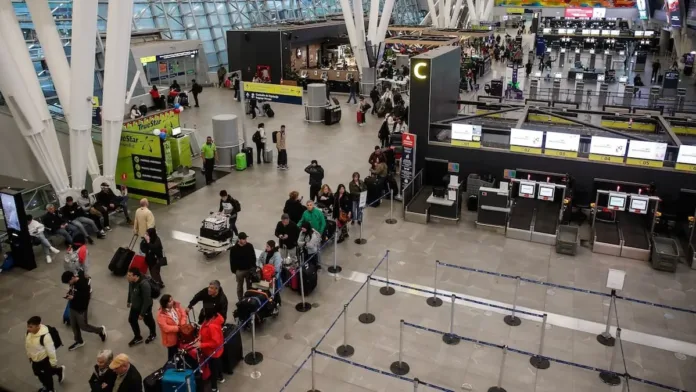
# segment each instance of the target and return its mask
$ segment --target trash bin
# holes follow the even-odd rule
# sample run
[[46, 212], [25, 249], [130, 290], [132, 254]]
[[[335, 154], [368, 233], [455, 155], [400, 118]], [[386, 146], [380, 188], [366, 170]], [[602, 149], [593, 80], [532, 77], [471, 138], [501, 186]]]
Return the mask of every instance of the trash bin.
[[675, 272], [677, 267], [679, 255], [678, 245], [674, 239], [661, 237], [654, 237], [651, 255], [651, 261], [653, 269], [670, 272]]
[[577, 251], [578, 241], [578, 234], [579, 228], [575, 226], [561, 225], [559, 228], [556, 239], [556, 252], [560, 254], [575, 255]]

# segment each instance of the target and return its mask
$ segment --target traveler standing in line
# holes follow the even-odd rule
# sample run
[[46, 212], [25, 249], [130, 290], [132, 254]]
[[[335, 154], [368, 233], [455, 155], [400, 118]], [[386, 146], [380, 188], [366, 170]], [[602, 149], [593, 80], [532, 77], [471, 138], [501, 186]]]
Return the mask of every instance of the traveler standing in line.
[[50, 264], [52, 261], [51, 253], [56, 254], [60, 252], [57, 248], [53, 247], [44, 234], [44, 230], [45, 228], [43, 224], [33, 219], [32, 215], [27, 215], [28, 225], [28, 229], [29, 233], [32, 238], [33, 242], [39, 241], [42, 246], [44, 250], [46, 258], [46, 263]]
[[153, 214], [149, 208], [149, 202], [146, 198], [142, 198], [139, 203], [140, 203], [140, 207], [136, 212], [134, 218], [134, 223], [133, 230], [134, 234], [139, 236], [140, 238], [144, 238], [146, 234], [148, 229], [155, 227], [155, 218]]
[[213, 309], [204, 307], [203, 312], [204, 321], [201, 326], [199, 334], [199, 347], [204, 358], [210, 357], [208, 363], [210, 368], [211, 374], [210, 378], [211, 392], [218, 392], [218, 383], [224, 383], [224, 379], [222, 371], [222, 361], [221, 357], [224, 351], [224, 347], [218, 349], [224, 342], [222, 328], [224, 321], [223, 317], [219, 314], [215, 313]]
[[238, 75], [235, 73], [233, 77], [232, 86], [233, 84], [234, 95], [235, 93], [234, 98], [236, 101], [240, 101], [240, 81]]
[[287, 250], [287, 254], [283, 255], [284, 258], [290, 257], [293, 261], [297, 261], [296, 250], [297, 242], [300, 232], [296, 222], [291, 221], [290, 216], [286, 213], [281, 215], [281, 219], [278, 223], [275, 230], [275, 235], [279, 240], [279, 245], [281, 249], [284, 248]]
[[360, 226], [362, 219], [362, 209], [359, 207], [360, 193], [367, 190], [367, 188], [363, 181], [360, 178], [360, 174], [357, 172], [353, 172], [352, 179], [349, 185], [349, 192], [353, 200], [353, 208], [352, 215], [353, 219], [351, 222], [353, 225], [356, 220]]
[[164, 288], [165, 286], [160, 274], [161, 264], [164, 257], [163, 246], [161, 240], [158, 235], [156, 229], [154, 227], [147, 229], [147, 230], [140, 244], [140, 251], [144, 253], [146, 262], [152, 279], [154, 283], [158, 284], [160, 288]]
[[298, 239], [298, 246], [304, 257], [304, 261], [314, 265], [317, 269], [321, 269], [321, 266], [319, 258], [319, 251], [321, 244], [322, 235], [311, 226], [309, 222], [304, 222], [300, 228], [301, 233]]
[[309, 181], [310, 189], [309, 200], [315, 200], [317, 197], [319, 191], [320, 191], [324, 176], [324, 170], [322, 166], [318, 164], [318, 160], [312, 160], [310, 164], [305, 168], [305, 172], [309, 174]]
[[352, 76], [349, 81], [350, 94], [347, 103], [350, 103], [352, 98], [354, 104], [357, 104], [357, 98], [356, 100], [357, 95], [358, 85], [354, 78]]
[[255, 143], [257, 151], [257, 163], [260, 164], [265, 161], [265, 157], [266, 135], [264, 124], [260, 123], [256, 131], [252, 136], [252, 141]]
[[171, 360], [178, 351], [179, 343], [179, 335], [181, 332], [181, 327], [188, 324], [188, 317], [186, 309], [182, 307], [180, 303], [175, 301], [172, 296], [168, 294], [164, 294], [159, 298], [160, 308], [157, 314], [157, 323], [160, 329], [162, 337], [162, 345], [167, 348], [167, 360]]
[[322, 234], [323, 234], [326, 227], [326, 219], [323, 213], [319, 208], [315, 208], [314, 202], [312, 200], [308, 200], [306, 204], [307, 210], [303, 213], [302, 217], [298, 223], [298, 227], [302, 227], [305, 222], [309, 223], [313, 229]]
[[134, 338], [128, 343], [129, 347], [134, 346], [143, 342], [139, 324], [139, 320], [143, 320], [148, 328], [150, 333], [145, 341], [147, 345], [156, 338], [156, 327], [152, 312], [152, 307], [153, 303], [151, 295], [151, 287], [149, 282], [145, 279], [137, 268], [132, 268], [128, 271], [127, 278], [129, 283], [127, 307], [130, 309], [128, 320], [134, 334]]
[[193, 94], [194, 99], [195, 103], [195, 107], [200, 107], [199, 104], [198, 96], [202, 91], [203, 89], [201, 85], [197, 83], [195, 79], [193, 79], [192, 82], [192, 87], [190, 91], [189, 92]]
[[295, 191], [291, 191], [289, 194], [289, 198], [286, 201], [284, 206], [283, 213], [288, 214], [290, 219], [291, 220], [296, 223], [302, 218], [302, 215], [307, 208], [302, 204], [302, 197], [299, 197], [299, 192]]
[[54, 392], [54, 386], [53, 377], [57, 375], [59, 384], [62, 383], [65, 377], [65, 366], [57, 366], [56, 348], [48, 326], [42, 324], [40, 316], [33, 316], [27, 322], [27, 333], [25, 339], [25, 348], [27, 356], [30, 360], [34, 374], [39, 380], [43, 386], [41, 391], [46, 392]]
[[222, 66], [217, 70], [218, 82], [218, 88], [220, 88], [224, 87], [225, 78], [227, 74], [227, 71], [225, 67], [223, 66]]
[[[216, 313], [220, 314], [226, 321], [227, 317], [228, 305], [228, 300], [218, 280], [214, 280], [209, 283], [208, 287], [203, 289], [196, 293], [188, 305], [188, 309], [194, 310], [192, 309], [198, 302], [202, 302], [204, 307], [212, 307]], [[201, 310], [199, 317], [199, 323], [203, 323], [203, 313]]]
[[235, 236], [238, 236], [239, 234], [236, 224], [238, 214], [241, 210], [241, 206], [240, 202], [228, 194], [226, 190], [221, 190], [219, 194], [220, 196], [220, 201], [219, 208], [218, 212], [221, 212], [229, 216], [228, 217], [229, 227]]
[[116, 378], [116, 373], [108, 367], [113, 359], [113, 354], [111, 350], [102, 350], [98, 353], [93, 372], [88, 382], [90, 386], [90, 392], [112, 392]]
[[337, 240], [338, 243], [342, 243], [345, 239], [349, 237], [347, 223], [351, 220], [352, 210], [352, 202], [351, 198], [343, 184], [339, 184], [338, 189], [334, 197], [333, 217], [337, 224], [337, 228], [341, 231]]
[[65, 271], [61, 277], [62, 283], [70, 285], [70, 289], [66, 297], [69, 301], [70, 326], [71, 326], [75, 342], [68, 348], [70, 352], [85, 345], [82, 338], [81, 331], [97, 334], [103, 342], [107, 339], [107, 334], [105, 326], [97, 327], [88, 323], [87, 318], [89, 302], [91, 297], [90, 293], [91, 289], [89, 281], [85, 276], [84, 272], [79, 271], [75, 274], [70, 271]]
[[214, 166], [219, 160], [217, 151], [216, 146], [213, 142], [213, 138], [209, 136], [206, 138], [206, 142], [201, 148], [201, 155], [203, 162], [203, 167], [207, 186], [214, 182], [213, 175]]
[[117, 374], [114, 384], [113, 392], [142, 392], [143, 390], [142, 377], [136, 368], [130, 362], [129, 357], [125, 354], [119, 354], [114, 358], [109, 366], [109, 368]]
[[242, 299], [244, 292], [244, 283], [246, 282], [247, 290], [251, 288], [251, 277], [252, 273], [255, 269], [256, 261], [256, 256], [254, 247], [251, 243], [247, 242], [248, 237], [246, 233], [240, 232], [238, 238], [238, 242], [230, 248], [230, 257], [229, 259], [231, 272], [236, 275], [237, 289], [237, 295], [238, 299]]
[[281, 125], [280, 130], [277, 134], [276, 145], [278, 152], [277, 169], [288, 170], [287, 159], [286, 140], [286, 136], [285, 125]]

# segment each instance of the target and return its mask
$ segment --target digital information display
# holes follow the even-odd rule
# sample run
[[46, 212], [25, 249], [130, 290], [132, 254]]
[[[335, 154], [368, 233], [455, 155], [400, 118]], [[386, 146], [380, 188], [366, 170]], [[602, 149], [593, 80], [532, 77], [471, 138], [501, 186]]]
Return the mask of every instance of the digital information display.
[[629, 144], [626, 163], [633, 165], [651, 167], [662, 167], [664, 159], [666, 154], [667, 144], [663, 143], [649, 142], [632, 140]]
[[696, 172], [696, 146], [692, 146], [682, 145], [679, 149], [675, 169], [685, 171]]
[[609, 196], [608, 206], [611, 208], [620, 210], [624, 210], [625, 209], [626, 199], [626, 195], [619, 194], [615, 194], [611, 193]]
[[519, 190], [520, 197], [521, 196], [528, 197], [534, 197], [535, 190], [535, 186], [532, 184], [520, 183]]
[[648, 199], [640, 198], [633, 198], [632, 196], [630, 206], [630, 210], [636, 210], [633, 212], [646, 212], [647, 210], [648, 203]]
[[455, 123], [452, 124], [451, 137], [451, 144], [454, 146], [477, 148], [481, 146], [482, 127], [479, 125], [475, 125]]
[[539, 185], [539, 193], [538, 198], [544, 200], [553, 199], [555, 191], [555, 187], [551, 186]]
[[610, 138], [597, 136], [593, 136], [591, 140], [589, 160], [619, 163], [623, 163], [623, 159], [626, 153], [626, 147], [628, 142], [626, 139]]

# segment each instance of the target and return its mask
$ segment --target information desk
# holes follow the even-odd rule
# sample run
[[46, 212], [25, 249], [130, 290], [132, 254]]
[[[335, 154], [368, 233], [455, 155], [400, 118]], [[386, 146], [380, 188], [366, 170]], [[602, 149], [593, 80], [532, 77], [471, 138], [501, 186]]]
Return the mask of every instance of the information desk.
[[592, 70], [586, 70], [579, 68], [571, 68], [568, 72], [568, 80], [576, 80], [576, 75], [582, 72], [584, 81], [591, 80], [597, 80], [599, 75], [604, 75], [606, 70], [599, 68]]

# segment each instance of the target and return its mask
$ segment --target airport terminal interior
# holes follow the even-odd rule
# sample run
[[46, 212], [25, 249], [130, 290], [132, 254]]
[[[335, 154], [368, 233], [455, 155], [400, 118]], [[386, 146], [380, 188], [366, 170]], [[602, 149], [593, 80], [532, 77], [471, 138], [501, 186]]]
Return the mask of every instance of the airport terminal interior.
[[[0, 0], [0, 178], [2, 261], [0, 289], [0, 391], [83, 392], [358, 391], [619, 392], [696, 391], [696, 125], [696, 50], [696, 4], [684, 0], [618, 1], [483, 0], [262, 2], [253, 0], [103, 0], [73, 1]], [[141, 343], [133, 340], [130, 279], [141, 268], [152, 293], [156, 338], [148, 339], [148, 326], [140, 320]], [[197, 317], [213, 307], [204, 300], [175, 317], [160, 308], [160, 298], [169, 294], [184, 310], [198, 293], [218, 284], [228, 303], [222, 326]], [[280, 247], [277, 267], [269, 274], [268, 240], [277, 246], [284, 212], [315, 235], [290, 252]], [[59, 333], [63, 344], [52, 353], [29, 329], [33, 315]], [[70, 308], [78, 292], [62, 281], [66, 273], [89, 281], [89, 313]], [[259, 270], [253, 284], [239, 277], [243, 240], [253, 247]], [[146, 228], [157, 230], [164, 257], [143, 254]], [[58, 232], [63, 226], [77, 249], [82, 232], [89, 234], [87, 263]], [[83, 326], [80, 344], [67, 320]], [[76, 201], [81, 219], [65, 214]], [[332, 201], [345, 186], [347, 203]], [[111, 188], [115, 197], [104, 199], [99, 189]], [[237, 202], [220, 202], [223, 189]], [[171, 321], [164, 346], [162, 324]], [[51, 204], [61, 216], [46, 215]]]

